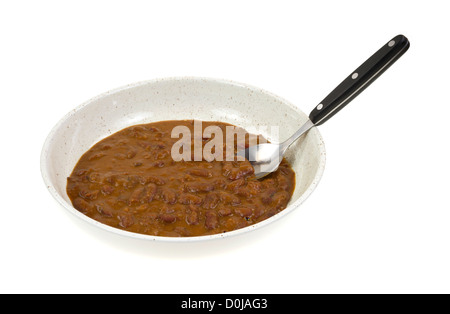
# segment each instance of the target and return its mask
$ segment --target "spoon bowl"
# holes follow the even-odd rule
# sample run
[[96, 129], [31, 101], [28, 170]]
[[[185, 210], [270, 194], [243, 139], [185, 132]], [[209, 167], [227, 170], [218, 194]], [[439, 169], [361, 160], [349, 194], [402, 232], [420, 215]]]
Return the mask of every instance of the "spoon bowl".
[[259, 179], [272, 172], [276, 171], [282, 159], [283, 152], [280, 149], [280, 145], [271, 143], [264, 143], [256, 146], [252, 146], [244, 150], [238, 151], [237, 156], [243, 157], [250, 161], [254, 169], [256, 179]]
[[249, 160], [254, 169], [254, 174], [256, 179], [259, 179], [277, 170], [288, 147], [300, 137], [312, 128], [314, 125], [311, 120], [307, 120], [300, 129], [295, 132], [292, 136], [282, 143], [265, 143], [249, 147], [246, 149], [237, 152], [237, 156], [242, 157]]

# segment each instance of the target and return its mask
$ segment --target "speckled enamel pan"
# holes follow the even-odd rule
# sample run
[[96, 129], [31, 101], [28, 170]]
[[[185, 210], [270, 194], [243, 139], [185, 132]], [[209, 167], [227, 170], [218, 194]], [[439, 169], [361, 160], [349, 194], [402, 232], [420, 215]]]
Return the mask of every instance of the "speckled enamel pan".
[[[331, 118], [367, 87], [408, 50], [410, 43], [404, 35], [398, 35], [389, 41], [352, 73], [312, 110], [309, 117], [296, 107], [280, 97], [255, 87], [240, 83], [218, 79], [189, 77], [161, 79], [133, 84], [107, 92], [88, 101], [67, 114], [52, 130], [45, 142], [41, 156], [41, 170], [46, 186], [55, 199], [65, 208], [79, 218], [91, 224], [115, 233], [131, 237], [152, 240], [179, 242], [222, 238], [245, 233], [273, 222], [288, 214], [300, 205], [316, 187], [323, 173], [325, 162], [325, 148], [321, 137], [316, 127]], [[270, 126], [279, 126], [279, 139], [272, 139], [271, 134], [259, 133], [273, 142], [281, 142], [288, 138], [295, 139], [308, 130], [305, 135], [291, 144], [285, 154], [296, 174], [296, 186], [292, 197], [286, 209], [268, 219], [253, 225], [230, 232], [213, 235], [192, 237], [162, 237], [139, 234], [108, 226], [92, 219], [77, 211], [72, 205], [66, 193], [66, 180], [82, 154], [98, 141], [126, 127], [138, 124], [169, 120], [185, 120], [188, 119], [227, 122], [244, 128], [251, 132], [255, 128], [261, 131]]]
[[[51, 131], [44, 145], [41, 156], [41, 169], [44, 181], [51, 194], [61, 205], [80, 219], [112, 232], [131, 237], [144, 239], [176, 242], [193, 241], [221, 238], [244, 233], [266, 225], [283, 217], [299, 206], [311, 193], [317, 185], [323, 173], [325, 162], [325, 151], [323, 141], [316, 127], [322, 124], [332, 117], [367, 87], [408, 50], [410, 43], [404, 35], [398, 35], [389, 41], [352, 73], [307, 115], [285, 100], [268, 92], [255, 87], [240, 83], [218, 79], [189, 77], [161, 79], [138, 83], [113, 90], [96, 97], [81, 105], [65, 116]], [[108, 226], [92, 219], [77, 211], [72, 205], [66, 193], [66, 180], [82, 154], [98, 141], [126, 127], [138, 124], [169, 120], [185, 120], [187, 119], [227, 122], [241, 127], [253, 133], [255, 128], [271, 142], [281, 142], [289, 138], [285, 156], [296, 173], [296, 186], [292, 197], [286, 209], [268, 219], [253, 225], [230, 232], [213, 235], [192, 237], [162, 237], [139, 234]], [[268, 131], [270, 126], [279, 127], [278, 139], [273, 139]], [[305, 135], [297, 140], [301, 133]]]
[[[283, 217], [299, 206], [313, 191], [321, 178], [325, 163], [325, 148], [318, 130], [314, 127], [305, 136], [290, 147], [286, 156], [296, 173], [296, 186], [291, 201], [286, 209], [266, 220], [248, 227], [225, 233], [214, 235], [191, 237], [164, 237], [139, 234], [108, 226], [86, 216], [73, 207], [66, 193], [67, 178], [82, 154], [98, 141], [128, 126], [158, 121], [196, 119], [206, 121], [220, 121], [230, 123], [247, 129], [256, 128], [263, 131], [265, 126], [279, 126], [279, 140], [287, 138], [297, 130], [308, 118], [300, 109], [281, 98], [259, 88], [231, 81], [208, 78], [183, 77], [159, 79], [133, 84], [107, 92], [88, 101], [73, 110], [60, 120], [47, 137], [41, 155], [41, 170], [44, 181], [49, 191], [59, 204], [74, 215], [84, 221], [114, 233], [136, 238], [161, 241], [184, 242], [222, 238], [245, 233], [273, 222]], [[261, 133], [270, 140], [270, 134]]]

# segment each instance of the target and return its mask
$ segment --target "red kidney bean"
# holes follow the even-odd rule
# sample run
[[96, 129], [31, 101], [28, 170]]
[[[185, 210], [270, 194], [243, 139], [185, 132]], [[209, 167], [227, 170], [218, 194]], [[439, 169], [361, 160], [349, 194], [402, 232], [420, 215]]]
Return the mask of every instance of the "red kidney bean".
[[234, 207], [234, 212], [242, 217], [251, 217], [253, 213], [253, 209], [248, 207], [236, 207], [235, 209]]
[[208, 192], [214, 190], [214, 185], [213, 183], [195, 182], [188, 182], [190, 183], [186, 183], [186, 189], [187, 191], [192, 193], [203, 192]]
[[94, 206], [82, 198], [77, 198], [73, 200], [73, 204], [76, 209], [83, 213], [88, 213], [92, 211]]
[[119, 226], [124, 227], [122, 228], [127, 228], [131, 227], [134, 223], [134, 217], [130, 214], [122, 214], [118, 216], [119, 222]]
[[102, 216], [110, 218], [113, 217], [113, 213], [112, 210], [103, 204], [97, 204], [95, 205], [97, 210]]
[[156, 195], [158, 187], [153, 183], [150, 183], [145, 186], [144, 193], [142, 201], [145, 202], [149, 203], [152, 202], [152, 201]]
[[170, 189], [163, 189], [161, 192], [162, 199], [167, 203], [170, 204], [175, 204], [177, 201], [177, 194], [174, 190]]
[[172, 223], [176, 221], [176, 215], [175, 215], [171, 213], [163, 213], [159, 215], [159, 218], [166, 223]]
[[206, 209], [212, 209], [216, 208], [220, 201], [220, 196], [216, 193], [212, 192], [207, 194], [204, 200], [202, 207]]
[[112, 186], [108, 185], [103, 185], [101, 189], [101, 192], [105, 195], [109, 195], [113, 193], [114, 192], [114, 188]]
[[197, 225], [199, 222], [199, 215], [197, 211], [191, 211], [187, 214], [186, 218], [186, 222], [190, 225]]
[[218, 219], [217, 214], [215, 211], [209, 210], [205, 213], [206, 220], [205, 218], [205, 225], [207, 229], [215, 229], [218, 225]]
[[187, 205], [191, 204], [195, 204], [198, 205], [202, 203], [203, 201], [204, 200], [200, 197], [192, 194], [186, 193], [181, 193], [178, 199], [179, 203]]

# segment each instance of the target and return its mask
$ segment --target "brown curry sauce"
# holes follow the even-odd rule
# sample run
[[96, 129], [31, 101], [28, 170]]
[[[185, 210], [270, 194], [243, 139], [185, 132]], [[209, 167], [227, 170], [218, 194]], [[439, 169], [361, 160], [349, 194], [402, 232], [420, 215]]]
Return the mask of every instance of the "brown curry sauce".
[[[199, 236], [233, 231], [262, 221], [278, 213], [286, 207], [292, 195], [295, 184], [295, 173], [284, 158], [277, 171], [259, 180], [254, 179], [253, 168], [248, 161], [174, 161], [171, 156], [172, 145], [180, 139], [170, 137], [174, 126], [185, 125], [193, 132], [193, 121], [164, 121], [128, 127], [98, 142], [81, 157], [67, 181], [67, 193], [75, 208], [89, 217], [107, 225], [132, 232], [150, 235], [178, 237]], [[202, 122], [203, 129], [212, 124], [224, 129], [231, 124], [217, 122]], [[201, 138], [200, 140], [204, 146], [210, 139]]]

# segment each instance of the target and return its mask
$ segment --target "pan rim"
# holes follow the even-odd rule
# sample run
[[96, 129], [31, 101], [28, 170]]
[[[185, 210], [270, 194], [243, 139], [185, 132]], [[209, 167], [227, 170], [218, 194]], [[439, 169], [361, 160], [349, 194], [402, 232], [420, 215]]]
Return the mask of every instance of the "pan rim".
[[152, 79], [129, 84], [107, 91], [91, 98], [73, 109], [60, 119], [51, 130], [47, 136], [41, 151], [40, 162], [41, 175], [46, 186], [52, 196], [61, 206], [74, 215], [84, 221], [101, 229], [130, 238], [164, 242], [196, 242], [230, 237], [247, 233], [265, 226], [284, 217], [302, 204], [311, 194], [316, 188], [322, 177], [326, 161], [326, 155], [325, 146], [321, 135], [315, 126], [309, 131], [314, 133], [319, 144], [319, 159], [318, 168], [312, 182], [300, 197], [283, 210], [275, 215], [256, 224], [232, 231], [224, 233], [201, 236], [185, 237], [172, 237], [156, 236], [136, 233], [112, 227], [97, 221], [79, 212], [60, 195], [51, 182], [48, 166], [47, 154], [54, 138], [61, 126], [76, 113], [96, 101], [112, 94], [145, 85], [163, 82], [178, 81], [197, 81], [212, 82], [244, 88], [267, 95], [286, 105], [295, 111], [304, 114], [299, 108], [281, 97], [258, 87], [232, 80], [207, 77], [185, 76], [178, 76], [174, 77], [169, 77]]

